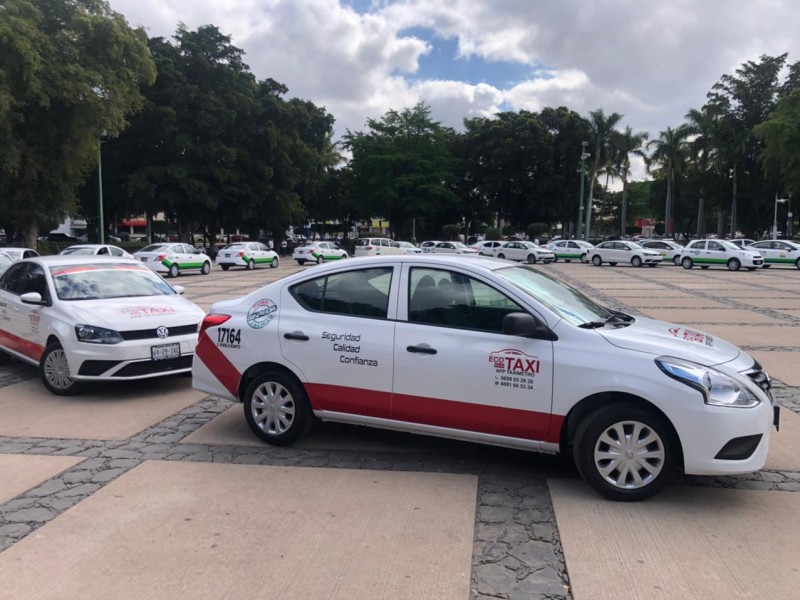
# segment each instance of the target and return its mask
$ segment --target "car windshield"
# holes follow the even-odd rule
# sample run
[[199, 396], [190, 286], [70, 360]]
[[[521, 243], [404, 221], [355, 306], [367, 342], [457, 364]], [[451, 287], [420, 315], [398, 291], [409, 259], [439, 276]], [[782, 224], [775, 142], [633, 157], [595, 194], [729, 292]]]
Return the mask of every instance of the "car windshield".
[[61, 252], [62, 255], [93, 255], [95, 251], [95, 248], [83, 247], [72, 247], [66, 249]]
[[130, 264], [114, 264], [105, 266], [87, 265], [51, 266], [50, 270], [57, 296], [61, 300], [68, 301], [166, 295], [171, 295], [176, 293], [165, 281], [148, 268]]
[[523, 291], [569, 322], [576, 326], [594, 322], [603, 322], [610, 318], [613, 313], [581, 293], [554, 278], [528, 266], [512, 266], [495, 271], [496, 275]]
[[247, 245], [243, 243], [234, 243], [227, 246], [223, 249], [226, 250], [233, 250], [246, 249]]
[[414, 248], [413, 244], [409, 243], [411, 242], [399, 241], [401, 242], [396, 242], [398, 243], [400, 247], [409, 248]]
[[463, 249], [467, 247], [462, 243], [460, 242], [452, 242], [453, 246], [458, 249]]
[[168, 246], [164, 244], [154, 244], [145, 247], [138, 252], [144, 253], [157, 252], [164, 250], [165, 252], [168, 248]]

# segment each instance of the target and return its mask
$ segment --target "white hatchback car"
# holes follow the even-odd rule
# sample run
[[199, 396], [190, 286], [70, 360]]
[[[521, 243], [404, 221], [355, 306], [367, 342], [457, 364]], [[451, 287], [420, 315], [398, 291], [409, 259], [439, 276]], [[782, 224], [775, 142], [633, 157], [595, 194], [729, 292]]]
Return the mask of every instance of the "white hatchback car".
[[725, 266], [732, 271], [737, 271], [743, 267], [753, 272], [764, 264], [762, 256], [755, 250], [741, 248], [725, 240], [696, 240], [689, 243], [681, 253], [681, 265], [686, 269], [690, 269], [695, 265], [707, 270], [710, 266]]
[[176, 277], [186, 271], [198, 271], [205, 275], [211, 272], [212, 265], [210, 258], [189, 244], [175, 243], [157, 243], [148, 246], [134, 253], [134, 258], [145, 264], [157, 273], [165, 273], [170, 277]]
[[82, 245], [74, 245], [64, 249], [59, 253], [62, 255], [69, 255], [76, 256], [80, 255], [89, 256], [106, 256], [117, 257], [134, 258], [132, 254], [116, 246], [104, 244], [84, 244]]
[[773, 265], [793, 265], [800, 270], [800, 244], [786, 240], [767, 240], [756, 242], [745, 248], [749, 250], [754, 250], [761, 254], [764, 260], [763, 268], [768, 268]]
[[404, 254], [421, 254], [422, 250], [410, 242], [406, 241], [397, 241], [397, 243], [403, 251]]
[[315, 262], [318, 264], [328, 261], [337, 260], [348, 258], [347, 252], [341, 248], [336, 243], [321, 241], [316, 241], [312, 242], [307, 242], [295, 248], [292, 257], [299, 265], [303, 265], [307, 262]]
[[354, 256], [368, 256], [396, 254], [406, 254], [405, 250], [398, 243], [388, 238], [360, 238], [356, 240], [354, 248]]
[[677, 243], [671, 240], [645, 240], [638, 242], [641, 246], [647, 249], [657, 251], [662, 257], [662, 262], [666, 262], [671, 263], [677, 266], [681, 265], [681, 254], [684, 247]]
[[35, 250], [30, 248], [6, 247], [2, 247], [0, 251], [4, 252], [11, 257], [14, 261], [21, 260], [27, 258], [33, 258], [41, 255]]
[[489, 241], [481, 241], [474, 244], [469, 247], [474, 248], [480, 255], [487, 256], [494, 256], [494, 251], [506, 242], [495, 240], [491, 240]]
[[589, 251], [594, 247], [591, 243], [581, 240], [559, 240], [547, 244], [545, 247], [555, 253], [556, 257], [556, 261], [563, 260], [568, 263], [574, 260], [578, 260], [583, 263], [588, 262]]
[[278, 254], [260, 242], [237, 242], [229, 245], [219, 250], [216, 259], [216, 263], [222, 270], [226, 271], [232, 267], [236, 266], [240, 266], [250, 270], [254, 269], [259, 265], [268, 265], [272, 268], [277, 268], [280, 262]]
[[501, 246], [494, 249], [496, 258], [517, 261], [522, 261], [531, 264], [535, 264], [539, 262], [547, 263], [555, 261], [555, 253], [531, 242], [525, 241], [510, 241], [502, 244]]
[[662, 256], [658, 251], [646, 249], [635, 242], [621, 240], [623, 241], [612, 241], [602, 242], [589, 251], [589, 259], [594, 266], [600, 266], [605, 262], [612, 266], [615, 266], [620, 263], [629, 264], [634, 267], [640, 267], [643, 265], [650, 267], [654, 267], [662, 262]]
[[77, 393], [86, 381], [122, 381], [188, 372], [191, 367], [199, 326], [205, 311], [181, 296], [182, 288], [174, 288], [148, 268], [131, 259], [62, 256], [58, 255], [24, 260], [15, 263], [0, 277], [0, 361], [13, 356], [37, 366], [44, 385], [54, 394], [65, 395]]
[[437, 242], [430, 250], [431, 253], [436, 254], [455, 254], [459, 255], [474, 254], [479, 253], [474, 249], [469, 247], [460, 242], [454, 241]]
[[436, 240], [427, 240], [429, 241], [424, 241], [420, 244], [420, 248], [423, 253], [432, 253], [433, 249], [440, 241]]
[[572, 453], [585, 480], [604, 496], [620, 500], [640, 500], [663, 489], [676, 467], [688, 474], [730, 474], [756, 471], [766, 463], [771, 427], [780, 417], [770, 393], [770, 380], [749, 354], [718, 338], [690, 328], [612, 311], [536, 268], [478, 256], [409, 255], [358, 259], [293, 274], [238, 299], [215, 303], [202, 324], [193, 373], [193, 386], [211, 395], [244, 402], [244, 415], [253, 433], [266, 443], [283, 446], [295, 441], [317, 418], [529, 450]]

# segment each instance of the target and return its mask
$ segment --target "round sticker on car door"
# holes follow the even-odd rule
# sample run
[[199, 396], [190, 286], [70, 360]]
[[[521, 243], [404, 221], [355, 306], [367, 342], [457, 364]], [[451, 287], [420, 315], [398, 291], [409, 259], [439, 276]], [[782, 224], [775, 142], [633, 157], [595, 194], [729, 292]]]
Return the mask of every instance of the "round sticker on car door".
[[249, 310], [247, 316], [247, 322], [250, 327], [256, 329], [260, 329], [266, 327], [273, 319], [277, 311], [277, 305], [270, 299], [259, 299]]

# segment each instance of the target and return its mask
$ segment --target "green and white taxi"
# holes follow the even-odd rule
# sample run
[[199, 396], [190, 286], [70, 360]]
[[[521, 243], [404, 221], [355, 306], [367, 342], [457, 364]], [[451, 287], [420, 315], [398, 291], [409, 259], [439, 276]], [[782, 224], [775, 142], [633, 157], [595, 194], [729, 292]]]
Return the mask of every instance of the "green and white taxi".
[[763, 268], [768, 268], [773, 265], [792, 265], [800, 269], [800, 244], [791, 241], [783, 240], [764, 240], [766, 241], [756, 242], [746, 248], [758, 251], [762, 256], [764, 260]]
[[205, 275], [211, 272], [212, 266], [211, 259], [189, 244], [175, 243], [158, 243], [147, 246], [133, 254], [134, 258], [145, 264], [157, 273], [165, 273], [170, 277], [176, 277], [184, 271], [198, 271]]
[[226, 271], [230, 268], [236, 266], [244, 267], [252, 271], [257, 265], [268, 265], [272, 268], [277, 268], [279, 265], [279, 257], [277, 253], [269, 249], [265, 244], [258, 242], [240, 242], [231, 244], [221, 249], [217, 255], [216, 262], [221, 269]]
[[738, 271], [743, 267], [751, 271], [761, 267], [765, 262], [756, 249], [743, 249], [725, 240], [696, 240], [689, 243], [681, 253], [681, 265], [686, 269], [691, 269], [695, 264], [702, 269], [707, 269], [711, 266], [725, 266], [732, 271]]
[[318, 264], [329, 261], [344, 259], [348, 257], [348, 253], [333, 242], [316, 241], [314, 242], [307, 242], [296, 248], [293, 252], [292, 259], [296, 261], [300, 266], [308, 262], [315, 262]]
[[555, 262], [562, 260], [569, 263], [573, 260], [579, 260], [584, 263], [588, 262], [589, 253], [594, 246], [588, 242], [580, 240], [560, 240], [548, 243], [545, 248], [555, 253]]

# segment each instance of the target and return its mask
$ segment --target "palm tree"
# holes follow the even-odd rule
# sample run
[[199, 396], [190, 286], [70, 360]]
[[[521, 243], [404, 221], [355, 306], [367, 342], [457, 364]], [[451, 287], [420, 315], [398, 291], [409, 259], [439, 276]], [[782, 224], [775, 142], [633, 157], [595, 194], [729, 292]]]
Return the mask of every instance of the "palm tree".
[[618, 175], [622, 182], [621, 223], [621, 236], [626, 235], [627, 215], [628, 178], [630, 170], [630, 156], [634, 155], [646, 158], [643, 150], [644, 142], [648, 139], [649, 135], [646, 131], [634, 132], [630, 126], [626, 126], [625, 130], [621, 133], [615, 136], [614, 145], [617, 151], [616, 155], [618, 167], [617, 168]]
[[594, 158], [589, 183], [589, 199], [585, 217], [585, 240], [590, 237], [590, 226], [594, 196], [593, 195], [595, 182], [602, 163], [606, 162], [610, 152], [612, 140], [617, 125], [624, 116], [616, 112], [606, 116], [601, 108], [590, 112], [589, 122], [591, 134], [590, 144], [594, 147]]
[[659, 138], [648, 142], [647, 149], [652, 151], [647, 169], [652, 172], [653, 165], [657, 165], [664, 175], [667, 184], [665, 214], [665, 232], [668, 236], [673, 234], [672, 217], [674, 199], [673, 197], [676, 173], [681, 173], [688, 157], [688, 148], [687, 139], [691, 134], [690, 126], [683, 124], [674, 129], [670, 127], [660, 133]]
[[[719, 167], [719, 151], [717, 147], [717, 138], [716, 133], [717, 123], [714, 117], [706, 110], [691, 109], [686, 115], [690, 132], [693, 137], [689, 143], [693, 165], [702, 178], [706, 179], [713, 169]], [[696, 234], [698, 238], [704, 236], [705, 216], [705, 204], [704, 189], [702, 186], [699, 191], [697, 226]]]

